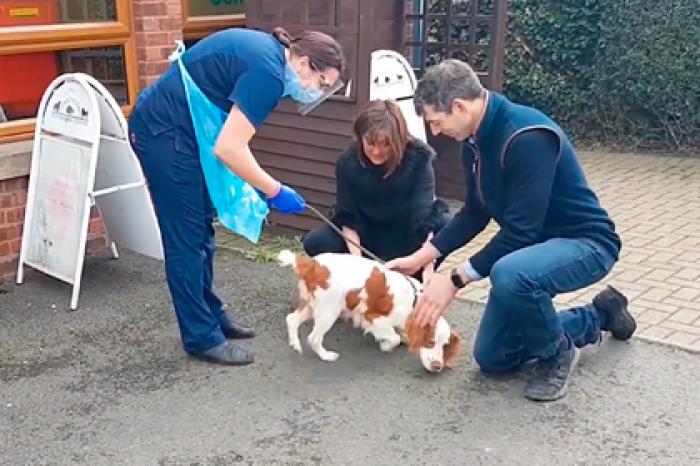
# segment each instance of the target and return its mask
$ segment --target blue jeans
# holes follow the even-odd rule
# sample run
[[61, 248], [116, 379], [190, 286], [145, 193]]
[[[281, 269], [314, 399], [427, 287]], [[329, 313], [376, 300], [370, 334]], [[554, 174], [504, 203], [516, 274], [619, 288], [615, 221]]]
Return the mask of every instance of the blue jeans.
[[532, 358], [543, 359], [553, 356], [559, 348], [565, 333], [578, 348], [599, 341], [603, 315], [599, 314], [592, 304], [557, 312], [551, 299], [558, 294], [574, 291], [599, 281], [608, 274], [615, 262], [614, 257], [595, 241], [587, 239], [572, 239], [556, 238], [514, 252], [502, 258], [493, 266], [490, 276], [492, 287], [475, 341], [474, 356], [482, 371], [492, 373], [509, 372]]

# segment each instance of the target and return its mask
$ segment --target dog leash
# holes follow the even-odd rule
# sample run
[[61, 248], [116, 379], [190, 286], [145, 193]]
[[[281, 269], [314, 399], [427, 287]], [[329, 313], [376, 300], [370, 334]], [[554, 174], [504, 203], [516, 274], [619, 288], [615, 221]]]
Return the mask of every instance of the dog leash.
[[[370, 251], [345, 235], [339, 227], [337, 226], [317, 208], [305, 202], [305, 207], [312, 211], [316, 215], [325, 223], [329, 226], [345, 240], [357, 247], [372, 259], [383, 265], [387, 264], [386, 262]], [[413, 290], [414, 294], [413, 306], [415, 307], [419, 295], [419, 291], [409, 277], [401, 272], [399, 272], [408, 282]]]
[[305, 207], [307, 208], [317, 215], [317, 216], [335, 231], [344, 239], [352, 244], [357, 247], [371, 258], [376, 261], [384, 265], [386, 262], [344, 234], [341, 229], [337, 226], [327, 217], [319, 210], [306, 202]]

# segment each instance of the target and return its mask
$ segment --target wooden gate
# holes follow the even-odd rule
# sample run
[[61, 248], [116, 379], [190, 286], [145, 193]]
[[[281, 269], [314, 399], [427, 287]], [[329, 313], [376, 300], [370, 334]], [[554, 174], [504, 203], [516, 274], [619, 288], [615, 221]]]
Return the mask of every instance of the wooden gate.
[[[420, 75], [426, 64], [448, 56], [467, 60], [476, 67], [485, 85], [491, 89], [500, 89], [503, 64], [503, 46], [507, 0], [246, 0], [246, 27], [269, 31], [279, 25], [294, 34], [306, 28], [322, 31], [334, 36], [342, 45], [350, 66], [351, 90], [346, 98], [344, 89], [306, 116], [301, 117], [291, 102], [281, 102], [250, 144], [258, 162], [274, 176], [298, 190], [308, 202], [328, 214], [335, 203], [335, 187], [334, 167], [338, 156], [352, 141], [352, 121], [369, 98], [369, 72], [371, 51], [382, 48], [403, 50]], [[439, 153], [436, 169], [438, 195], [463, 199], [463, 177], [458, 144], [447, 138], [429, 136], [429, 141]], [[275, 230], [282, 232], [306, 232], [321, 222], [310, 212], [294, 216], [279, 215], [273, 212], [269, 217]]]
[[[322, 31], [336, 38], [341, 45], [348, 60], [351, 82], [348, 97], [344, 89], [306, 116], [300, 116], [291, 102], [282, 102], [261, 128], [250, 145], [259, 163], [274, 176], [298, 190], [310, 204], [328, 214], [335, 202], [335, 163], [338, 156], [352, 141], [352, 121], [360, 109], [367, 103], [369, 94], [369, 64], [371, 51], [377, 48], [401, 48], [401, 36], [403, 0], [246, 0], [246, 27], [269, 31], [279, 25], [293, 34], [305, 29]], [[307, 231], [320, 223], [311, 212], [293, 216], [281, 215], [273, 212], [269, 217], [276, 231], [297, 232]]]
[[[457, 58], [470, 64], [479, 76], [484, 86], [492, 90], [501, 91], [503, 78], [507, 0], [405, 0], [405, 27], [404, 54], [412, 65], [419, 78], [426, 68], [446, 58]], [[439, 196], [463, 200], [465, 193], [463, 169], [461, 165], [460, 152], [461, 144], [444, 136], [433, 137], [428, 128], [428, 142], [438, 151], [438, 159], [436, 163], [436, 187]]]

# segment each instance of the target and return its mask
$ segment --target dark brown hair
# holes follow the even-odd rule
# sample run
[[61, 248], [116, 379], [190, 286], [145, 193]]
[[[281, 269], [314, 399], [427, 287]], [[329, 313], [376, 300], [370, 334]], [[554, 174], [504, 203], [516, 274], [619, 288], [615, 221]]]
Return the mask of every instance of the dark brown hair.
[[358, 153], [363, 153], [364, 149], [362, 143], [364, 138], [371, 143], [378, 142], [384, 134], [388, 136], [388, 143], [391, 149], [391, 153], [386, 163], [387, 172], [383, 178], [388, 178], [400, 164], [405, 150], [410, 138], [406, 122], [401, 110], [393, 100], [376, 100], [369, 103], [365, 108], [356, 118], [354, 124], [354, 131], [358, 146]]
[[347, 74], [347, 64], [341, 48], [337, 41], [332, 37], [322, 32], [305, 30], [300, 35], [295, 37], [290, 35], [284, 28], [277, 27], [273, 29], [272, 34], [284, 47], [289, 49], [292, 54], [299, 57], [306, 56], [313, 67], [322, 72], [330, 68], [338, 70], [342, 79]]

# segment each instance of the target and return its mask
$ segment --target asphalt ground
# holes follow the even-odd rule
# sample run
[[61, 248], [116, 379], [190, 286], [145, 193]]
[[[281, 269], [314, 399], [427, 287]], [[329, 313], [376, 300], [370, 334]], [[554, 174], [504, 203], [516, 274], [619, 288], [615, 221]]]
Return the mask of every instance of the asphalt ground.
[[455, 302], [447, 315], [467, 343], [455, 368], [439, 375], [429, 375], [403, 346], [389, 354], [381, 353], [373, 339], [340, 322], [327, 335], [326, 346], [342, 355], [335, 363], [322, 363], [306, 345], [301, 356], [288, 347], [284, 317], [295, 306], [296, 292], [292, 271], [270, 263], [256, 263], [224, 250], [216, 259], [216, 285], [222, 297], [258, 328], [259, 337], [244, 343], [256, 352], [256, 364], [240, 368], [213, 366], [190, 358], [182, 352], [161, 263], [122, 250], [120, 259], [88, 258], [78, 310], [69, 312], [70, 286], [43, 275], [29, 272], [24, 285], [0, 284], [0, 464], [181, 465], [270, 464], [419, 464], [440, 465], [659, 464], [700, 465], [700, 357], [639, 341], [624, 344], [606, 339], [600, 345], [585, 349], [567, 398], [551, 404], [533, 404], [522, 397], [527, 370], [497, 378], [482, 376], [471, 361], [469, 345], [482, 308], [463, 302]]

